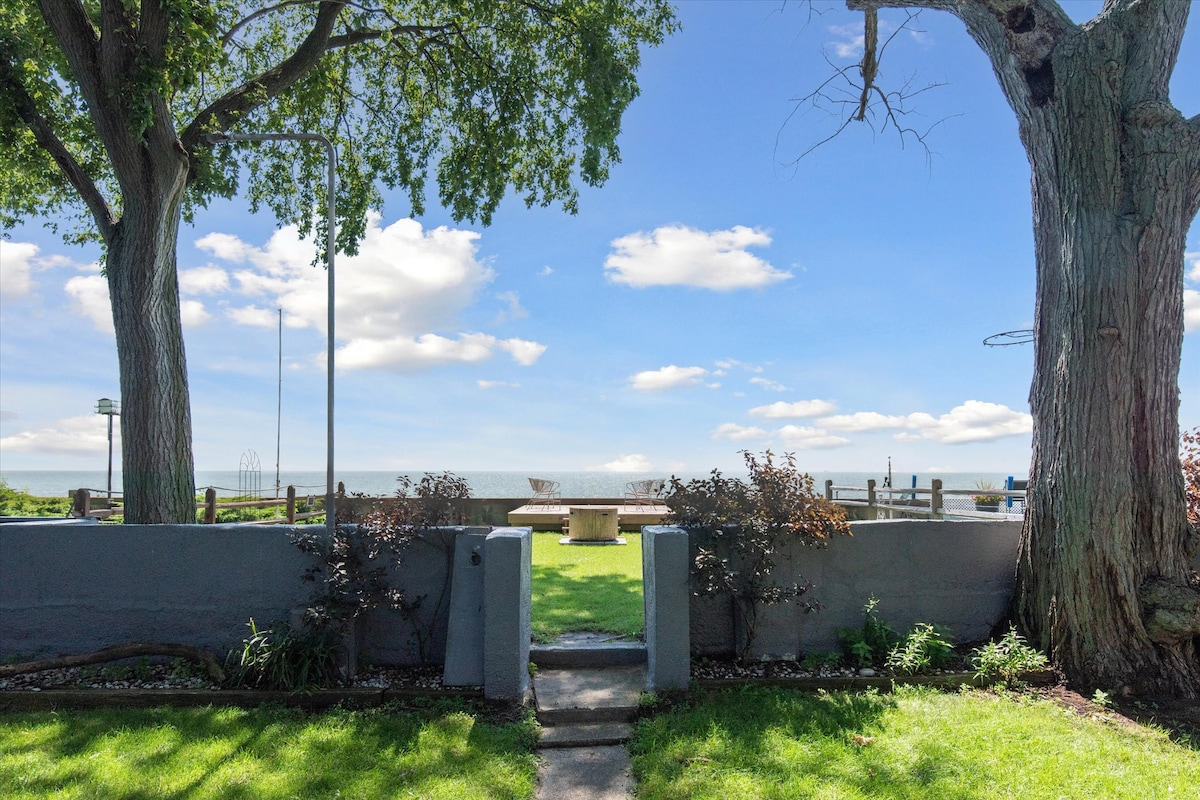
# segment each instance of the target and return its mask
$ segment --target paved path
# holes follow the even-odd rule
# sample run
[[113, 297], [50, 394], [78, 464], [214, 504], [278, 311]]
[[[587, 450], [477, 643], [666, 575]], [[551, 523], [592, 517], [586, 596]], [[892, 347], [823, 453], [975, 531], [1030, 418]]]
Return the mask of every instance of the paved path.
[[544, 729], [539, 747], [542, 762], [539, 772], [538, 800], [626, 800], [633, 792], [629, 755], [625, 746], [637, 708], [638, 698], [646, 685], [645, 665], [541, 669], [534, 675], [533, 684], [538, 718]]

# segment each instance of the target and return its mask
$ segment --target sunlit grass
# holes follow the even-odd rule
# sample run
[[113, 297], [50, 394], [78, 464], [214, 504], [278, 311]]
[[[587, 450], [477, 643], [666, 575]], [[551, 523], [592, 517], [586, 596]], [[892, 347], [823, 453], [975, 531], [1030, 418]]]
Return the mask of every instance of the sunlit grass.
[[0, 796], [7, 800], [170, 797], [177, 798], [444, 798], [448, 800], [471, 798], [532, 798], [536, 779], [533, 722], [526, 721], [499, 725], [482, 721], [469, 708], [460, 705], [417, 712], [396, 710], [340, 711], [311, 715], [290, 709], [172, 708], [0, 713]]
[[621, 534], [627, 541], [627, 545], [560, 545], [560, 533], [534, 533], [532, 545], [532, 628], [538, 641], [548, 641], [565, 632], [600, 632], [632, 637], [643, 634], [644, 623], [640, 533]]
[[1200, 752], [1170, 741], [1165, 733], [1142, 727], [1131, 728], [1097, 718], [1084, 718], [1048, 700], [979, 693], [947, 694], [921, 688], [902, 688], [894, 694], [806, 693], [755, 687], [703, 696], [695, 705], [640, 722], [632, 745], [639, 800], [678, 798], [809, 798], [830, 800], [948, 798], [1055, 798], [1191, 798], [1200, 796]]

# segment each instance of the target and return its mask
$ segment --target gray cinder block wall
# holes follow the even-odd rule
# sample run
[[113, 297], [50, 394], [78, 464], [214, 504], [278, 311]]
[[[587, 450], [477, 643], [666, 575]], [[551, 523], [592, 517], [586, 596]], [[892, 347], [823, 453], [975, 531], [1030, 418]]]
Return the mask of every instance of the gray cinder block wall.
[[[303, 579], [315, 558], [298, 550], [288, 533], [314, 530], [308, 527], [225, 525], [113, 525], [63, 526], [11, 523], [0, 526], [0, 658], [31, 658], [85, 652], [128, 641], [186, 643], [210, 649], [221, 657], [248, 635], [247, 622], [252, 616], [260, 628], [293, 618], [293, 610], [308, 605], [316, 585]], [[448, 585], [455, 535], [463, 529], [446, 529], [413, 544], [395, 581], [411, 599], [425, 595], [418, 617], [422, 631], [429, 633], [426, 657], [434, 664], [444, 659], [450, 590]], [[373, 610], [360, 628], [367, 657], [379, 664], [412, 664], [418, 660], [417, 628], [396, 611]]]
[[[780, 576], [795, 575], [814, 584], [803, 600], [817, 600], [823, 608], [808, 614], [792, 603], [762, 608], [759, 629], [752, 657], [795, 658], [807, 653], [832, 651], [838, 649], [837, 629], [862, 625], [864, 603], [872, 596], [879, 600], [878, 614], [902, 633], [918, 621], [947, 625], [958, 642], [983, 641], [1004, 617], [1013, 591], [1021, 522], [896, 520], [851, 523], [852, 537], [834, 537], [826, 548], [795, 547], [777, 562]], [[735, 650], [732, 604], [728, 598], [691, 598], [691, 652], [697, 655], [727, 655]]]

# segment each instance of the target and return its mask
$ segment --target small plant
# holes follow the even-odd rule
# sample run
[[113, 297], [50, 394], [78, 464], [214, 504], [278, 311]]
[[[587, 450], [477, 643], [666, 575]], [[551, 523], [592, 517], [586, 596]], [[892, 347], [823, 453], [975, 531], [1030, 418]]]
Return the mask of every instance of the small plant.
[[998, 506], [1000, 502], [1004, 499], [1003, 495], [997, 493], [999, 490], [990, 483], [985, 481], [979, 481], [976, 486], [979, 494], [972, 495], [972, 500], [976, 505], [985, 506]]
[[946, 628], [928, 623], [917, 623], [901, 642], [892, 649], [887, 658], [886, 666], [896, 672], [907, 675], [921, 674], [944, 667], [952, 656], [954, 652], [949, 632]]
[[838, 631], [838, 636], [847, 657], [858, 666], [863, 667], [882, 662], [891, 650], [898, 642], [900, 637], [891, 626], [880, 618], [876, 610], [879, 600], [872, 595], [864, 606], [864, 620], [861, 628], [843, 628]]
[[1200, 530], [1200, 426], [1188, 432], [1181, 432], [1181, 464], [1184, 475], [1186, 512], [1189, 523]]
[[1105, 708], [1111, 708], [1113, 704], [1110, 694], [1100, 689], [1096, 689], [1093, 693], [1091, 700], [1092, 703]]
[[971, 660], [976, 670], [975, 674], [977, 678], [999, 682], [1003, 685], [1017, 685], [1021, 673], [1045, 668], [1049, 662], [1046, 656], [1027, 644], [1022, 636], [1011, 626], [1009, 630], [998, 642], [990, 642], [975, 651]]
[[[413, 626], [416, 653], [422, 665], [429, 662], [432, 638], [447, 610], [453, 554], [453, 537], [422, 537], [438, 527], [464, 524], [467, 520], [467, 502], [472, 495], [466, 481], [448, 472], [441, 475], [426, 474], [418, 483], [401, 476], [395, 497], [377, 504], [360, 517], [340, 509], [332, 540], [322, 530], [296, 535], [293, 540], [302, 551], [318, 556], [319, 562], [307, 571], [305, 579], [318, 585], [304, 617], [309, 624], [341, 636], [366, 609], [387, 608], [400, 612]], [[392, 583], [392, 575], [403, 562], [408, 549], [421, 541], [441, 549], [446, 566], [440, 595], [426, 606], [427, 595], [413, 597]]]
[[339, 684], [342, 679], [340, 667], [340, 639], [328, 628], [315, 627], [304, 631], [297, 631], [285, 624], [278, 625], [276, 629], [258, 629], [252, 617], [248, 624], [252, 635], [243, 640], [241, 651], [231, 651], [227, 660], [228, 684], [233, 688], [247, 688], [301, 692]]
[[808, 546], [824, 546], [833, 534], [850, 534], [844, 510], [814, 492], [812, 477], [796, 468], [794, 454], [786, 453], [778, 464], [770, 450], [760, 459], [748, 451], [742, 451], [751, 482], [725, 478], [715, 469], [709, 479], [684, 483], [672, 476], [666, 500], [671, 512], [666, 523], [679, 526], [693, 535], [697, 549], [692, 568], [693, 590], [697, 596], [728, 595], [733, 602], [737, 658], [747, 661], [758, 631], [758, 612], [762, 606], [798, 600], [805, 611], [815, 611], [819, 604], [800, 599], [813, 587], [797, 575], [776, 575], [776, 558], [791, 542]]

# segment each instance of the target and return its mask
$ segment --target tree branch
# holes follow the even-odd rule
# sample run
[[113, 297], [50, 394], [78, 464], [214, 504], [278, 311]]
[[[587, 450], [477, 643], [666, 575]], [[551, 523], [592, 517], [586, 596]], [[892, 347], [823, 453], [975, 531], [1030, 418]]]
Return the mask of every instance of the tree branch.
[[35, 102], [19, 79], [10, 58], [6, 57], [0, 63], [0, 86], [12, 101], [19, 116], [33, 134], [39, 145], [48, 153], [72, 187], [76, 190], [94, 218], [99, 233], [106, 243], [110, 241], [116, 224], [115, 216], [93, 180], [56, 135], [50, 122], [37, 110]]
[[274, 68], [264, 72], [232, 90], [202, 110], [186, 128], [180, 138], [187, 153], [193, 153], [200, 144], [203, 133], [226, 131], [241, 116], [289, 88], [315, 64], [328, 49], [331, 36], [338, 18], [345, 6], [342, 2], [323, 0], [312, 29], [294, 53]]

